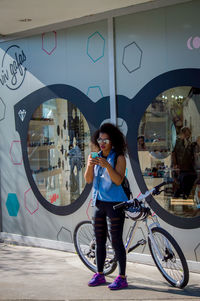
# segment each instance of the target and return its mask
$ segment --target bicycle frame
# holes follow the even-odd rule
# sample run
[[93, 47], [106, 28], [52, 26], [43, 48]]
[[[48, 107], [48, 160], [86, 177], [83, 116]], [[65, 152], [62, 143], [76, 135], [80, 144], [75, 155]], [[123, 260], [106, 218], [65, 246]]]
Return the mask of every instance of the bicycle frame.
[[[156, 214], [154, 213], [151, 215], [146, 216], [143, 220], [136, 220], [130, 232], [128, 240], [125, 246], [126, 252], [127, 253], [129, 253], [138, 247], [138, 246], [146, 244], [146, 240], [142, 239], [137, 242], [136, 244], [131, 247], [130, 247], [132, 242], [133, 242], [135, 235], [136, 232], [140, 223], [141, 222], [145, 222], [145, 224], [148, 234], [149, 239], [150, 239], [153, 246], [161, 260], [164, 260], [164, 256], [161, 253], [153, 236], [152, 231], [151, 229], [154, 227], [160, 227], [160, 223], [159, 222]], [[138, 198], [138, 200], [141, 200], [144, 205], [146, 201], [146, 197], [150, 195], [155, 190], [153, 189], [148, 191], [144, 194], [141, 194]], [[169, 244], [167, 240], [166, 239], [165, 243], [168, 249], [171, 249]], [[153, 222], [150, 224], [148, 224], [148, 220], [151, 219]]]
[[[134, 238], [140, 223], [143, 222], [145, 222], [146, 230], [147, 228], [148, 235], [154, 246], [156, 250], [159, 254], [160, 258], [162, 258], [162, 256], [159, 250], [158, 249], [152, 234], [151, 228], [152, 228], [155, 226], [160, 227], [160, 225], [157, 219], [157, 216], [154, 215], [154, 217], [150, 216], [147, 217], [143, 220], [139, 220], [135, 221], [133, 226], [131, 230], [129, 235], [128, 240], [125, 246], [126, 252], [127, 253], [129, 253], [138, 247], [138, 246], [146, 244], [146, 240], [144, 239], [139, 240], [136, 244], [131, 247], [130, 248], [132, 241], [133, 243]], [[156, 216], [156, 221], [155, 221], [149, 225], [148, 224], [147, 219], [153, 219], [153, 221]]]
[[135, 234], [138, 228], [140, 221], [136, 221], [133, 226], [129, 235], [128, 241], [127, 242], [125, 246], [126, 254], [131, 252], [133, 249], [137, 248], [140, 244], [137, 243], [137, 244], [130, 248], [130, 246], [135, 236]]
[[[150, 217], [153, 219], [153, 223], [152, 223], [149, 225], [148, 226], [147, 219], [145, 221], [146, 227], [148, 232], [148, 236], [150, 239], [154, 247], [154, 248], [159, 256], [161, 260], [164, 260], [164, 256], [161, 253], [159, 249], [160, 248], [158, 248], [152, 233], [152, 230], [151, 230], [154, 226], [159, 227], [160, 227], [160, 222], [159, 224], [156, 214], [154, 217]], [[156, 223], [154, 220], [155, 216], [156, 218]]]

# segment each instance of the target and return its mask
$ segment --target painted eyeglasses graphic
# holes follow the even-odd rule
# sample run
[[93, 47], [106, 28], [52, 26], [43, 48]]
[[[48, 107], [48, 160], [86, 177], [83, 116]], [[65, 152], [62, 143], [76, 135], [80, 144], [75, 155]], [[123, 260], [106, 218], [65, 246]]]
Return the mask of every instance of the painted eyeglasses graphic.
[[15, 112], [16, 128], [20, 135], [24, 164], [27, 176], [32, 189], [37, 199], [46, 209], [55, 214], [62, 215], [70, 214], [77, 210], [85, 201], [91, 189], [91, 185], [85, 185], [84, 174], [90, 149], [90, 140], [91, 134], [101, 123], [104, 119], [108, 118], [108, 101], [103, 100], [99, 104], [95, 105], [87, 96], [75, 88], [65, 85], [54, 85], [42, 88], [29, 95], [15, 105]]
[[[200, 70], [196, 69], [182, 69], [168, 72], [159, 76], [148, 83], [131, 101], [125, 96], [117, 96], [118, 116], [125, 121], [128, 129], [127, 138], [131, 166], [138, 185], [142, 192], [158, 184], [168, 177], [173, 178], [175, 183], [167, 185], [165, 191], [158, 197], [149, 197], [149, 204], [161, 218], [172, 225], [182, 228], [195, 228], [199, 226], [200, 216], [198, 205], [198, 167], [191, 172], [189, 178], [193, 175], [193, 181], [190, 185], [189, 194], [185, 197], [182, 190], [176, 193], [177, 188], [180, 187], [180, 179], [185, 177], [179, 168], [172, 164], [174, 149], [181, 146], [181, 135], [180, 130], [184, 125], [193, 129], [187, 144], [195, 146], [197, 151], [198, 126], [194, 131], [193, 121], [198, 120], [198, 109], [200, 105], [198, 97], [200, 85], [198, 81]], [[85, 169], [87, 157], [90, 151], [89, 143], [91, 134], [105, 119], [109, 118], [109, 97], [102, 98], [97, 103], [93, 103], [87, 96], [75, 88], [65, 85], [53, 85], [34, 92], [15, 105], [15, 112], [16, 128], [20, 135], [22, 147], [24, 164], [28, 179], [35, 195], [42, 205], [53, 213], [61, 215], [71, 214], [81, 206], [89, 195], [91, 185], [85, 185], [83, 177]], [[194, 102], [197, 110], [194, 110]], [[176, 140], [180, 145], [176, 146]], [[186, 115], [191, 117], [185, 118]]]

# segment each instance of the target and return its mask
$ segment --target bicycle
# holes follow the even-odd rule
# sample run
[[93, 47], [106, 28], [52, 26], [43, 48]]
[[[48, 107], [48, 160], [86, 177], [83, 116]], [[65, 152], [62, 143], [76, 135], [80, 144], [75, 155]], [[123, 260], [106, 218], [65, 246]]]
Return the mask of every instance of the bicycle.
[[[127, 242], [125, 246], [126, 250], [126, 253], [129, 253], [141, 245], [145, 245], [148, 241], [149, 250], [155, 264], [162, 275], [172, 286], [179, 288], [184, 288], [187, 284], [189, 280], [189, 271], [186, 259], [180, 247], [174, 238], [164, 229], [160, 225], [156, 214], [151, 212], [151, 210], [146, 199], [150, 195], [157, 195], [164, 191], [159, 189], [169, 182], [164, 182], [145, 192], [145, 194], [141, 194], [136, 198], [118, 204], [113, 207], [114, 209], [123, 208], [125, 211], [127, 218], [132, 219], [134, 223], [128, 236]], [[74, 243], [77, 254], [85, 265], [94, 272], [96, 271], [95, 241], [92, 224], [90, 221], [81, 221], [76, 227], [74, 231]], [[108, 275], [116, 269], [117, 265], [114, 253], [112, 249], [108, 234], [106, 246], [107, 254], [104, 267], [104, 274]], [[148, 239], [139, 239], [132, 247], [131, 245], [140, 222], [145, 223], [148, 235]], [[152, 222], [149, 224], [149, 219]]]

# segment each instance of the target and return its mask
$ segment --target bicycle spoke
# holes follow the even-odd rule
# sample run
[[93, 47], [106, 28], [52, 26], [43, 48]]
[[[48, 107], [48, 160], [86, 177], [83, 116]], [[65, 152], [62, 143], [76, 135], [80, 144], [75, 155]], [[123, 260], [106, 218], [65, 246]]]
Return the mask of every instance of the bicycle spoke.
[[[149, 245], [152, 256], [157, 266], [161, 273], [167, 280], [169, 282], [174, 286], [182, 288], [187, 284], [189, 277], [188, 269], [186, 261], [184, 256], [180, 248], [176, 242], [168, 232], [161, 228], [152, 228], [152, 233], [154, 241], [154, 245], [149, 238]], [[160, 254], [161, 256], [163, 258], [160, 258]], [[156, 249], [155, 247], [156, 244]]]
[[[96, 261], [95, 242], [92, 224], [88, 221], [84, 221], [77, 225], [77, 226], [74, 232], [74, 242], [77, 253], [84, 264], [91, 270], [95, 272], [96, 272]], [[113, 250], [112, 249], [109, 243], [109, 241], [107, 241], [106, 247], [107, 253], [105, 262], [104, 273], [108, 275], [114, 271], [117, 265], [115, 260], [113, 260], [114, 256]]]
[[[178, 280], [179, 280], [182, 278], [182, 274], [178, 273], [176, 274], [176, 272], [178, 272], [181, 270], [183, 270], [183, 268], [181, 268], [181, 264], [178, 268], [178, 264], [177, 259], [174, 264], [171, 259], [167, 259], [167, 261], [163, 263], [163, 268], [165, 268], [168, 274], [172, 275], [172, 278]], [[159, 245], [159, 248], [162, 253], [163, 256], [167, 255], [166, 254], [166, 243], [164, 237], [160, 234], [156, 234], [157, 236], [155, 240], [157, 240], [157, 245]], [[173, 248], [173, 246], [168, 242], [170, 249], [171, 252], [173, 252], [173, 258], [177, 258], [176, 257], [174, 252], [176, 252]], [[176, 275], [176, 277], [174, 276]]]

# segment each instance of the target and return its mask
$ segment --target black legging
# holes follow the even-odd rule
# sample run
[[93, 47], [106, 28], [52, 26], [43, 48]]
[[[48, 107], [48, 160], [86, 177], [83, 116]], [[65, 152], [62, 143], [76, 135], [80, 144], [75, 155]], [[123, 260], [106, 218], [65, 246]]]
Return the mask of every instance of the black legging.
[[125, 249], [122, 238], [124, 221], [125, 217], [123, 210], [121, 209], [113, 210], [113, 206], [117, 204], [113, 202], [106, 202], [97, 200], [94, 212], [93, 219], [93, 223], [96, 240], [96, 245], [97, 245], [96, 249], [97, 267], [98, 272], [103, 272], [103, 269], [106, 256], [106, 251], [107, 229], [108, 229], [110, 236], [113, 249], [114, 249], [119, 268], [119, 275], [125, 275], [126, 263], [126, 254]]

